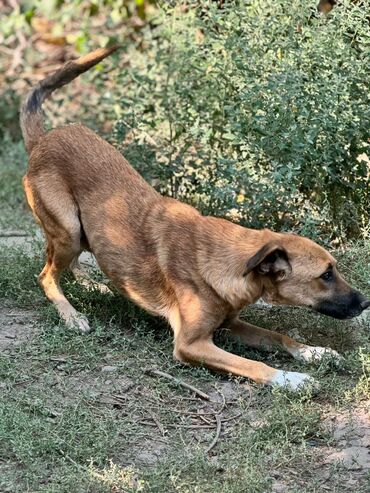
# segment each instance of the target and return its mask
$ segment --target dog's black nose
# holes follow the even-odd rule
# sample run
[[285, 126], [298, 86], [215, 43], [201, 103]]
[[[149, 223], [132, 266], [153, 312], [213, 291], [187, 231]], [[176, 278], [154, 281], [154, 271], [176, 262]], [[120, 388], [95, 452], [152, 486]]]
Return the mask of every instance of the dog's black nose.
[[362, 310], [364, 310], [370, 307], [370, 300], [366, 300], [362, 302], [361, 301], [360, 306], [361, 306]]

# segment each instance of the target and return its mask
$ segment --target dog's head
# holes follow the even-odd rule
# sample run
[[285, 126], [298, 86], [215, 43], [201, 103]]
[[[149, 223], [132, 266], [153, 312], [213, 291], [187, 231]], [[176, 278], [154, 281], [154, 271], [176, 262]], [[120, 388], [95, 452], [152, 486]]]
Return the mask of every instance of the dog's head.
[[306, 306], [326, 315], [341, 319], [353, 318], [359, 315], [370, 306], [370, 301], [358, 291], [350, 287], [348, 283], [342, 278], [337, 269], [337, 262], [325, 249], [308, 239], [293, 235], [272, 233], [271, 238], [248, 260], [245, 275], [253, 272], [261, 283], [263, 300], [275, 304], [281, 304], [301, 306]]

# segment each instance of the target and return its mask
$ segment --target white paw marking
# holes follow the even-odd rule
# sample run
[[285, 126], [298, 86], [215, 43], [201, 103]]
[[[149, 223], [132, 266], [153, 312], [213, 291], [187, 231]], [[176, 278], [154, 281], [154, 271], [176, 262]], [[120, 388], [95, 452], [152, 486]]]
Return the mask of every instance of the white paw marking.
[[277, 370], [275, 375], [270, 382], [270, 385], [275, 385], [293, 390], [300, 390], [305, 387], [312, 386], [317, 386], [318, 384], [314, 378], [307, 374], [303, 373], [285, 371]]
[[330, 348], [308, 346], [294, 351], [293, 356], [298, 360], [309, 363], [313, 362], [317, 362], [321, 361], [324, 357], [328, 356], [340, 361], [341, 357], [340, 354], [336, 351]]

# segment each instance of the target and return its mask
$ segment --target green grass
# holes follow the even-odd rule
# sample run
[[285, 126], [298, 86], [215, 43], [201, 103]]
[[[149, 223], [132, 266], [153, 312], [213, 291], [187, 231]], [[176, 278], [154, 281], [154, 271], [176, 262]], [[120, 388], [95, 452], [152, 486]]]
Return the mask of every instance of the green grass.
[[1, 142], [0, 153], [0, 230], [20, 230], [20, 229], [28, 231], [34, 229], [34, 227], [31, 215], [27, 213], [28, 207], [25, 202], [23, 190], [21, 184], [21, 179], [25, 173], [27, 162], [27, 156], [22, 142], [13, 143], [9, 138], [5, 138]]
[[[109, 295], [86, 291], [65, 275], [63, 286], [66, 294], [76, 308], [87, 315], [94, 329], [91, 334], [83, 335], [67, 330], [59, 321], [53, 308], [45, 299], [37, 283], [43, 260], [42, 244], [35, 238], [29, 248], [2, 246], [0, 254], [0, 325], [9, 323], [11, 311], [30, 309], [23, 322], [25, 331], [32, 330], [35, 335], [29, 341], [0, 352], [0, 491], [9, 493], [130, 492], [171, 493], [269, 493], [274, 484], [284, 483], [286, 493], [312, 493], [330, 491], [336, 493], [369, 491], [370, 481], [363, 473], [354, 486], [347, 482], [351, 474], [343, 466], [324, 464], [327, 447], [336, 446], [332, 435], [323, 425], [323, 417], [356, 409], [370, 403], [370, 329], [363, 323], [343, 323], [300, 309], [251, 307], [244, 313], [247, 319], [260, 325], [282, 331], [294, 330], [305, 341], [317, 345], [328, 345], [345, 355], [339, 367], [326, 360], [317, 366], [304, 366], [282, 353], [265, 353], [251, 350], [220, 332], [216, 341], [224, 348], [286, 370], [307, 371], [321, 381], [321, 391], [316, 395], [305, 392], [295, 394], [250, 384], [244, 379], [215, 374], [202, 368], [192, 369], [174, 362], [172, 358], [172, 336], [165, 322], [148, 315], [116, 293]], [[32, 219], [24, 204], [20, 183], [25, 164], [21, 146], [13, 145], [6, 154], [15, 158], [8, 161], [3, 152], [0, 158], [0, 206], [6, 211], [1, 228], [16, 229], [32, 224]], [[370, 295], [369, 274], [370, 243], [361, 243], [336, 254], [349, 281]], [[210, 394], [214, 402], [207, 403], [181, 387], [166, 380], [149, 376], [144, 369], [153, 367], [161, 369]], [[211, 453], [205, 452], [216, 434], [215, 415], [219, 410], [224, 421], [220, 438]], [[105, 366], [113, 366], [115, 371], [101, 371]], [[196, 413], [208, 413], [202, 420]]]

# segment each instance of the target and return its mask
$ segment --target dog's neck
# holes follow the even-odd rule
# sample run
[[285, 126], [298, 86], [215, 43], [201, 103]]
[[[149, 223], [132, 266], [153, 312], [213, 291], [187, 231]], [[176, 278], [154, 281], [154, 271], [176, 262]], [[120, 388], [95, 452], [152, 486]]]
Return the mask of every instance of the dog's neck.
[[273, 233], [266, 230], [261, 231], [244, 228], [226, 220], [212, 217], [202, 217], [197, 230], [197, 257], [199, 269], [205, 281], [221, 298], [229, 303], [234, 309], [239, 310], [244, 306], [255, 302], [261, 297], [263, 286], [257, 280], [253, 272], [247, 276], [243, 276], [248, 259], [266, 242], [266, 236]]

